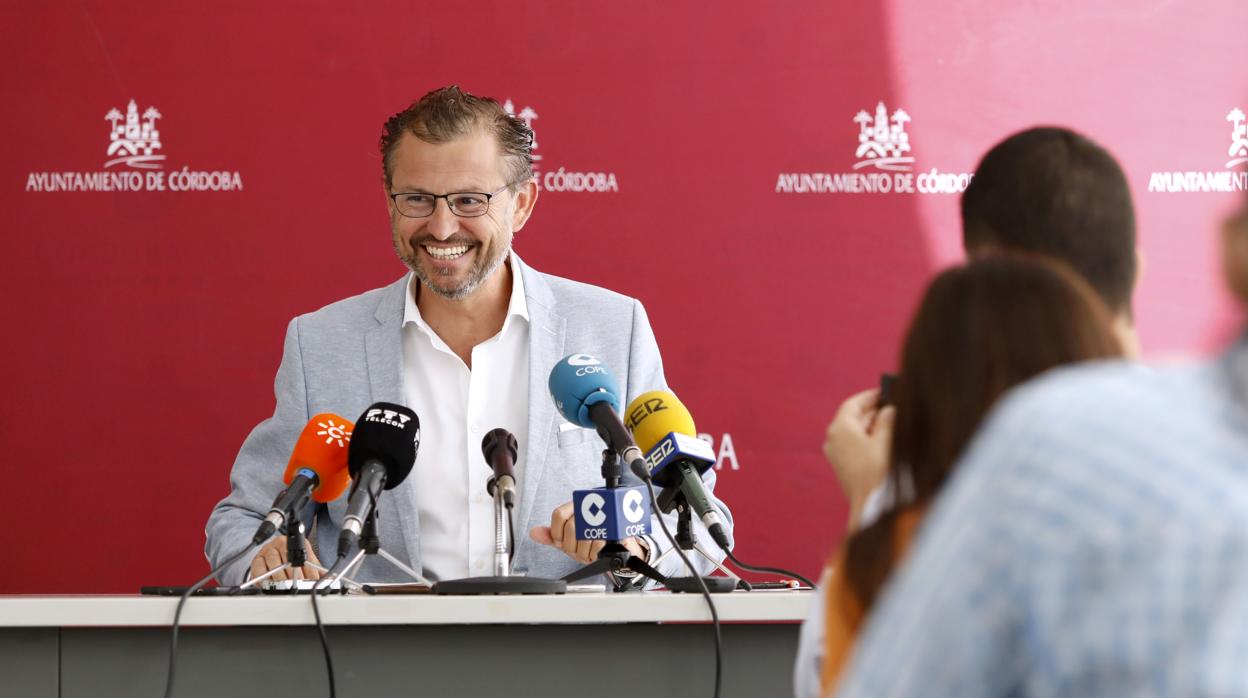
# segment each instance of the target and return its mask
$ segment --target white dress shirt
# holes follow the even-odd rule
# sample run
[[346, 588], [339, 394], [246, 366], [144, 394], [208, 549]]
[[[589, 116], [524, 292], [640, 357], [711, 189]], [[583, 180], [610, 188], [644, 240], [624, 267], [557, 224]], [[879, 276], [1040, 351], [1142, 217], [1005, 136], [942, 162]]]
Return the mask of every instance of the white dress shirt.
[[434, 580], [491, 575], [495, 536], [492, 498], [487, 494], [486, 483], [493, 472], [482, 455], [481, 441], [487, 432], [500, 426], [517, 437], [519, 449], [516, 464], [516, 480], [521, 484], [527, 459], [529, 352], [530, 323], [523, 283], [513, 256], [508, 260], [513, 280], [508, 311], [500, 332], [472, 349], [470, 369], [424, 321], [414, 301], [415, 275], [409, 275], [403, 325], [403, 384], [408, 406], [419, 415], [422, 436], [411, 476], [414, 480], [420, 528], [420, 553], [424, 574]]

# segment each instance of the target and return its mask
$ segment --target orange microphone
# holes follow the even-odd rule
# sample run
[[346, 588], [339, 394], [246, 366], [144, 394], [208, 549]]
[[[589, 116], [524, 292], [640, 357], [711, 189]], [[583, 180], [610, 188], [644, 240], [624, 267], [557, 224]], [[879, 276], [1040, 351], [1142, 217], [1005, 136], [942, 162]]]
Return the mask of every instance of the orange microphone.
[[337, 499], [345, 490], [350, 480], [348, 468], [348, 448], [354, 427], [353, 423], [335, 414], [325, 413], [313, 416], [299, 436], [282, 479], [287, 486], [277, 497], [253, 539], [253, 545], [258, 545], [272, 536], [305, 507], [310, 499], [323, 503]]

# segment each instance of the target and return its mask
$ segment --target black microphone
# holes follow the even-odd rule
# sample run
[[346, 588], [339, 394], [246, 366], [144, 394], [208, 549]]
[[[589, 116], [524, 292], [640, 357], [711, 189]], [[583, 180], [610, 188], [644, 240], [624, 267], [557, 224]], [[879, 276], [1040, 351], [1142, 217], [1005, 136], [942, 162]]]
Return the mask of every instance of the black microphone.
[[493, 497], [496, 487], [501, 491], [503, 502], [507, 508], [513, 508], [516, 495], [516, 483], [514, 473], [514, 464], [517, 457], [518, 445], [515, 436], [503, 428], [496, 428], [486, 434], [482, 442], [482, 450], [485, 460], [491, 467], [494, 473], [487, 483], [487, 492]]
[[411, 409], [391, 403], [379, 402], [369, 406], [356, 422], [348, 452], [348, 468], [353, 484], [339, 539], [338, 555], [345, 558], [357, 544], [366, 519], [374, 510], [381, 492], [396, 487], [407, 477], [414, 465], [420, 438], [419, 419]]

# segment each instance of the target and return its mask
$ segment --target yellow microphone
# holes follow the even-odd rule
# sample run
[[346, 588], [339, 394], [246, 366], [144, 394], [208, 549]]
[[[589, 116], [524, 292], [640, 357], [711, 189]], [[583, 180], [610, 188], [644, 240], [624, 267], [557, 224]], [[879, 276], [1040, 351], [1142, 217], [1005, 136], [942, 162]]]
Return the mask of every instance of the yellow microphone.
[[655, 390], [644, 393], [635, 398], [627, 407], [625, 425], [632, 431], [635, 443], [643, 451], [648, 452], [663, 438], [673, 432], [695, 437], [697, 433], [691, 414], [679, 399], [672, 392]]
[[687, 409], [675, 395], [667, 391], [650, 391], [635, 398], [626, 409], [626, 426], [632, 428], [635, 444], [646, 452], [646, 462], [650, 467], [649, 475], [655, 484], [666, 489], [660, 501], [660, 510], [668, 513], [679, 504], [677, 500], [684, 501], [701, 520], [716, 543], [725, 551], [731, 548], [718, 508], [713, 505], [700, 476], [714, 466], [715, 455], [710, 445], [698, 438], [692, 417]]

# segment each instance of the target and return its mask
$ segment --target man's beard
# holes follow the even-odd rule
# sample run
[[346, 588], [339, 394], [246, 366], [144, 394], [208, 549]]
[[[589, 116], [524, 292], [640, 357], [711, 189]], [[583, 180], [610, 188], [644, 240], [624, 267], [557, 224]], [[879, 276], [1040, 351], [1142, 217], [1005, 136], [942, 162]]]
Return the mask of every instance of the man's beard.
[[511, 239], [503, 241], [490, 259], [483, 260], [480, 256], [481, 246], [477, 243], [471, 243], [476, 257], [466, 279], [457, 286], [449, 286], [437, 282], [443, 277], [435, 272], [431, 273], [420, 264], [419, 249], [421, 243], [412, 246], [410, 255], [403, 250], [395, 238], [394, 245], [396, 253], [400, 259], [415, 275], [425, 288], [448, 300], [455, 301], [463, 300], [478, 290], [494, 273], [509, 255]]

